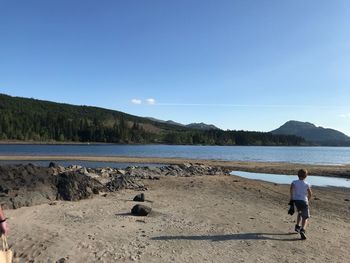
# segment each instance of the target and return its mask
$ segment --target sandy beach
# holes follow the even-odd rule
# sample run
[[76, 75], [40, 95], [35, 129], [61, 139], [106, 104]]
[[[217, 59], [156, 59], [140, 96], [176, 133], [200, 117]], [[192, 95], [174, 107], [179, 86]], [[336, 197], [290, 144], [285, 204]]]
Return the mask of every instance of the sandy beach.
[[163, 176], [158, 180], [143, 180], [147, 187], [145, 204], [153, 208], [151, 214], [146, 217], [137, 217], [130, 214], [131, 207], [136, 204], [132, 199], [140, 191], [130, 190], [122, 190], [102, 196], [97, 194], [94, 198], [76, 202], [58, 201], [46, 204], [6, 211], [11, 229], [9, 240], [19, 262], [245, 262], [349, 262], [350, 254], [348, 240], [350, 236], [350, 190], [341, 188], [313, 188], [315, 197], [311, 202], [312, 217], [307, 232], [308, 239], [304, 241], [293, 231], [295, 218], [287, 214], [289, 197], [288, 186], [245, 179], [234, 176], [209, 176], [177, 177]]

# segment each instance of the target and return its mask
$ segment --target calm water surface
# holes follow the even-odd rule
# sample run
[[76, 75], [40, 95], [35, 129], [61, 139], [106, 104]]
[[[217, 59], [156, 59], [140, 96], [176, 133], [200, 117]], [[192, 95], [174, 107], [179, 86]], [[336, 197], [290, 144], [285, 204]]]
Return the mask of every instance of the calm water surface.
[[209, 146], [155, 145], [117, 145], [109, 144], [107, 145], [0, 145], [0, 155], [60, 155], [103, 156], [124, 156], [147, 157], [153, 157], [207, 159], [233, 161], [277, 162], [334, 165], [350, 164], [350, 147], [285, 147], [243, 146]]
[[[235, 175], [249, 179], [259, 180], [271, 182], [279, 184], [291, 184], [291, 182], [298, 179], [297, 176], [277, 174], [273, 174], [255, 173], [238, 171], [234, 171], [230, 174]], [[306, 180], [308, 182], [313, 186], [320, 186], [324, 187], [328, 186], [339, 187], [343, 187], [350, 188], [350, 181], [349, 179], [329, 177], [317, 176], [308, 176]]]

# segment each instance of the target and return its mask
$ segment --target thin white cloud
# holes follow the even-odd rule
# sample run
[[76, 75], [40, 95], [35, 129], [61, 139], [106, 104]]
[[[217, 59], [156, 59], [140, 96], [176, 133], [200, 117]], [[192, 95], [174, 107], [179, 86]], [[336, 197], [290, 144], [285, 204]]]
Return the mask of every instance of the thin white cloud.
[[151, 98], [147, 99], [146, 102], [150, 105], [154, 105], [156, 103], [155, 99]]
[[139, 105], [142, 104], [142, 100], [138, 99], [132, 99], [131, 102], [133, 104]]

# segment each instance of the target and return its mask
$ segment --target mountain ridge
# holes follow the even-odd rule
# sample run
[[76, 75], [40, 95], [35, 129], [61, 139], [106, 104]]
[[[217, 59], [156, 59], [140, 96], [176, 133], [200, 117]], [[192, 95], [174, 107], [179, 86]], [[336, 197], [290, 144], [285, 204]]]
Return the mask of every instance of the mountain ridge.
[[271, 131], [272, 134], [278, 135], [293, 135], [298, 136], [303, 138], [307, 141], [317, 145], [334, 146], [350, 146], [350, 137], [343, 133], [337, 130], [329, 128], [325, 128], [320, 126], [317, 126], [309, 122], [303, 122], [294, 120], [290, 120], [275, 130]]
[[221, 130], [221, 129], [212, 124], [207, 124], [203, 122], [197, 123], [184, 124], [180, 123], [170, 120], [165, 121], [163, 120], [158, 119], [151, 117], [146, 117], [149, 119], [153, 121], [156, 121], [161, 123], [165, 123], [177, 125], [182, 127], [193, 128], [191, 129], [208, 130]]

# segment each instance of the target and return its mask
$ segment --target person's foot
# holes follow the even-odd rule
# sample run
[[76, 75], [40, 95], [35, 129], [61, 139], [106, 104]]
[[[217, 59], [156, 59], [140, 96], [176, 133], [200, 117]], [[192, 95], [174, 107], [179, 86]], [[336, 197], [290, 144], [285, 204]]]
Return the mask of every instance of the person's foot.
[[301, 226], [300, 226], [296, 224], [295, 227], [295, 232], [300, 233]]
[[305, 240], [307, 238], [306, 235], [305, 230], [304, 229], [300, 229], [300, 233], [299, 231], [302, 240]]

